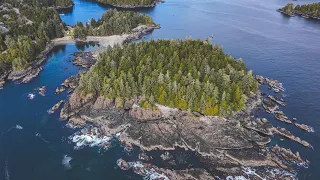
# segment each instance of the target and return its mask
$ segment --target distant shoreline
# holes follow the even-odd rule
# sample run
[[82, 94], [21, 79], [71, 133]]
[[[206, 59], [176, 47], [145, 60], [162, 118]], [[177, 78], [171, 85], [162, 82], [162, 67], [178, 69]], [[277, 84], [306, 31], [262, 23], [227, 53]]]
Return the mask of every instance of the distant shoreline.
[[278, 9], [277, 11], [285, 15], [292, 17], [299, 16], [304, 18], [307, 19], [311, 18], [314, 19], [320, 20], [320, 15], [319, 17], [315, 16], [310, 16], [307, 14], [296, 11], [293, 11], [293, 13], [288, 13], [282, 10], [283, 9]]
[[100, 2], [97, 0], [93, 0], [96, 2], [103, 5], [108, 6], [115, 8], [124, 9], [138, 9], [151, 8], [155, 7], [157, 3], [164, 2], [163, 0], [155, 0], [152, 4], [146, 5], [123, 5], [109, 4]]

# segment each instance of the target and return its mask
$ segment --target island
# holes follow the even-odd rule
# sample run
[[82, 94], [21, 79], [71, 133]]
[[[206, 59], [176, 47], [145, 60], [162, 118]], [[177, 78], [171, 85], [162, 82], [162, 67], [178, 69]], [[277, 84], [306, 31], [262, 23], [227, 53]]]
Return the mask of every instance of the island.
[[317, 3], [307, 4], [294, 6], [293, 3], [289, 3], [284, 7], [277, 10], [282, 13], [293, 17], [294, 16], [300, 16], [304, 18], [309, 18], [320, 19], [320, 4], [319, 2]]
[[129, 9], [140, 8], [150, 8], [155, 6], [158, 2], [162, 2], [162, 0], [96, 0], [97, 2], [108, 5], [119, 8]]
[[90, 22], [83, 25], [81, 22], [77, 23], [71, 33], [74, 39], [86, 39], [87, 36], [108, 36], [126, 34], [130, 33], [133, 29], [139, 26], [158, 28], [160, 27], [155, 24], [150, 16], [130, 11], [119, 11], [115, 9], [110, 9], [103, 14], [101, 18], [96, 21], [95, 19], [91, 19]]
[[[147, 152], [156, 150], [171, 151], [181, 148], [194, 152], [202, 164], [204, 169], [197, 169], [198, 177], [213, 179], [215, 174], [221, 174], [235, 176], [243, 175], [245, 167], [258, 167], [264, 175], [276, 178], [290, 178], [290, 174], [273, 175], [266, 169], [277, 168], [291, 172], [292, 168], [289, 164], [296, 162], [306, 163], [301, 157], [290, 150], [275, 146], [271, 151], [266, 148], [267, 144], [271, 141], [270, 136], [277, 134], [291, 139], [309, 148], [308, 143], [293, 135], [287, 129], [274, 127], [264, 118], [256, 118], [252, 115], [262, 106], [263, 97], [258, 88], [258, 83], [253, 76], [252, 71], [248, 71], [242, 59], [235, 59], [229, 55], [224, 53], [221, 47], [212, 44], [210, 40], [199, 40], [187, 39], [185, 40], [154, 40], [126, 44], [107, 49], [99, 55], [97, 63], [91, 67], [89, 71], [81, 74], [79, 78], [72, 78], [77, 87], [66, 101], [60, 113], [60, 118], [66, 120], [74, 126], [82, 126], [89, 124], [97, 127], [100, 136], [117, 137], [121, 143], [130, 149], [134, 146], [139, 146], [142, 152]], [[128, 163], [120, 159], [118, 163], [121, 169], [129, 169]], [[157, 172], [172, 178], [171, 172], [163, 171]], [[170, 155], [165, 155], [163, 159], [170, 159]], [[148, 157], [142, 156], [147, 162]], [[92, 127], [87, 133], [92, 133]], [[184, 172], [190, 172], [189, 168]], [[174, 167], [179, 169], [178, 165]]]

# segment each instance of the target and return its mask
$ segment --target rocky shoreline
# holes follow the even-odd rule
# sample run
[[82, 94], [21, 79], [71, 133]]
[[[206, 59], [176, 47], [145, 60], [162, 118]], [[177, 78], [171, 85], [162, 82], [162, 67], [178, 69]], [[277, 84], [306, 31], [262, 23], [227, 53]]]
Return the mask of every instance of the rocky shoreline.
[[[120, 142], [128, 147], [137, 146], [143, 151], [164, 150], [162, 151], [174, 150], [177, 148], [194, 151], [203, 163], [205, 168], [202, 172], [209, 172], [212, 178], [215, 173], [230, 175], [239, 175], [243, 174], [242, 167], [265, 168], [279, 168], [290, 172], [293, 168], [287, 163], [294, 158], [300, 162], [298, 163], [309, 164], [302, 160], [298, 153], [294, 154], [290, 151], [275, 145], [271, 151], [264, 150], [275, 134], [282, 136], [298, 143], [306, 147], [312, 148], [311, 144], [295, 136], [284, 128], [276, 127], [272, 126], [266, 118], [256, 118], [252, 115], [265, 104], [266, 99], [271, 104], [278, 103], [284, 106], [284, 101], [281, 101], [272, 96], [265, 98], [265, 94], [260, 92], [252, 93], [246, 100], [246, 109], [225, 118], [214, 116], [204, 116], [198, 113], [176, 109], [158, 105], [156, 110], [144, 109], [138, 106], [139, 96], [125, 102], [123, 107], [119, 107], [115, 101], [104, 97], [91, 94], [85, 95], [73, 88], [74, 91], [64, 105], [59, 117], [74, 126], [82, 126], [89, 123], [99, 128], [103, 135], [109, 137], [117, 136]], [[312, 130], [309, 126], [295, 123], [296, 126], [306, 131]], [[79, 78], [72, 77], [73, 81], [67, 80], [68, 83], [78, 84]], [[268, 82], [278, 82], [279, 81], [272, 80]], [[275, 114], [282, 111], [274, 111]], [[268, 108], [270, 105], [263, 106]]]
[[288, 16], [292, 17], [296, 16], [300, 16], [307, 19], [310, 18], [320, 20], [320, 17], [318, 16], [311, 16], [305, 13], [302, 13], [298, 11], [293, 11], [292, 13], [288, 13], [280, 9], [277, 10], [277, 11]]
[[306, 146], [310, 146], [306, 142], [292, 135], [286, 134], [283, 129], [278, 129], [274, 127], [265, 119], [257, 119], [250, 117], [261, 105], [263, 99], [260, 93], [252, 94], [247, 100], [247, 109], [226, 118], [204, 116], [200, 114], [192, 112], [174, 109], [159, 105], [157, 110], [145, 110], [136, 105], [139, 99], [137, 98], [125, 102], [125, 107], [118, 107], [115, 102], [102, 96], [97, 97], [91, 94], [83, 95], [76, 90], [66, 102], [60, 113], [60, 117], [75, 126], [80, 126], [88, 123], [93, 124], [98, 127], [104, 135], [110, 137], [118, 135], [119, 141], [124, 144], [128, 144], [140, 147], [143, 151], [164, 150], [174, 150], [178, 147], [188, 150], [194, 151], [212, 174], [223, 171], [229, 171], [233, 168], [239, 168], [234, 174], [241, 173], [241, 167], [245, 166], [256, 167], [271, 167], [284, 169], [289, 171], [292, 169], [273, 152], [258, 153], [271, 141], [270, 136], [275, 134], [279, 134], [298, 142]]
[[18, 80], [22, 82], [23, 83], [27, 83], [29, 82], [39, 74], [43, 69], [42, 67], [41, 67], [48, 57], [47, 56], [53, 48], [56, 45], [52, 42], [46, 46], [45, 50], [41, 52], [37, 58], [37, 60], [33, 61], [26, 69], [20, 70], [14, 70], [10, 69], [0, 75], [0, 83], [1, 81], [3, 86], [5, 82], [5, 81], [9, 80], [16, 81]]

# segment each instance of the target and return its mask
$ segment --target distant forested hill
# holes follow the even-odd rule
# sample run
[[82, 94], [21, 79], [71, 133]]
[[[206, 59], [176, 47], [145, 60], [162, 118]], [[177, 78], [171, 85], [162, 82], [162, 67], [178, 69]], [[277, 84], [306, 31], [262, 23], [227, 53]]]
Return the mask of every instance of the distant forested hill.
[[97, 0], [98, 2], [110, 5], [124, 7], [133, 7], [131, 8], [138, 7], [149, 6], [155, 3], [155, 0]]

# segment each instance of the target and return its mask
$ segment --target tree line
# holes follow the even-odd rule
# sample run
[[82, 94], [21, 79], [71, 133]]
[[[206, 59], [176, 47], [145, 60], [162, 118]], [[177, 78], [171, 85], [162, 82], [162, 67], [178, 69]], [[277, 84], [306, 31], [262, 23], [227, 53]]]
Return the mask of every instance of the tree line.
[[73, 5], [73, 0], [24, 0], [20, 1], [14, 0], [3, 0], [6, 2], [12, 4], [16, 6], [18, 6], [22, 3], [29, 6], [36, 7], [67, 7]]
[[135, 12], [129, 11], [118, 11], [115, 9], [110, 9], [103, 14], [101, 18], [96, 21], [95, 19], [91, 19], [91, 21], [85, 25], [84, 25], [80, 22], [75, 25], [73, 32], [73, 37], [76, 38], [85, 39], [87, 35], [96, 36], [102, 36], [119, 35], [124, 33], [128, 33], [134, 28], [142, 24], [155, 24], [150, 16]]
[[130, 5], [134, 6], [149, 5], [153, 4], [156, 1], [154, 0], [96, 0], [99, 2], [105, 4], [117, 6], [121, 6]]
[[[34, 6], [32, 7], [22, 3], [18, 0], [10, 0], [11, 3], [6, 4], [9, 10], [1, 11], [1, 15], [6, 14], [11, 18], [6, 18], [0, 15], [0, 21], [4, 23], [8, 28], [9, 32], [1, 34], [0, 41], [0, 49], [2, 53], [0, 55], [0, 73], [9, 68], [12, 68], [16, 70], [22, 69], [27, 67], [29, 63], [36, 59], [37, 55], [42, 51], [43, 51], [47, 43], [52, 39], [63, 36], [64, 26], [61, 20], [59, 15], [53, 8], [49, 8]], [[19, 12], [14, 11], [13, 8], [17, 8]]]
[[155, 108], [155, 103], [187, 110], [187, 109], [209, 115], [228, 115], [234, 111], [238, 111], [245, 108], [245, 104], [246, 96], [256, 91], [258, 87], [251, 71], [246, 71], [245, 65], [241, 59], [236, 60], [223, 52], [222, 48], [216, 45], [212, 46], [211, 41], [207, 40], [205, 41], [188, 39], [184, 41], [180, 40], [152, 40], [149, 42], [143, 41], [139, 43], [132, 43], [126, 44], [122, 47], [118, 46], [109, 49], [105, 52], [100, 54], [98, 62], [89, 72], [81, 75], [80, 85], [78, 90], [84, 93], [93, 93], [98, 95], [102, 95], [109, 99], [115, 100], [117, 104], [121, 106], [126, 101], [138, 96], [140, 100], [140, 106], [146, 108]]
[[313, 17], [320, 17], [320, 2], [316, 3], [308, 4], [294, 6], [293, 3], [289, 3], [284, 7], [280, 9], [289, 14], [298, 14], [305, 15]]

